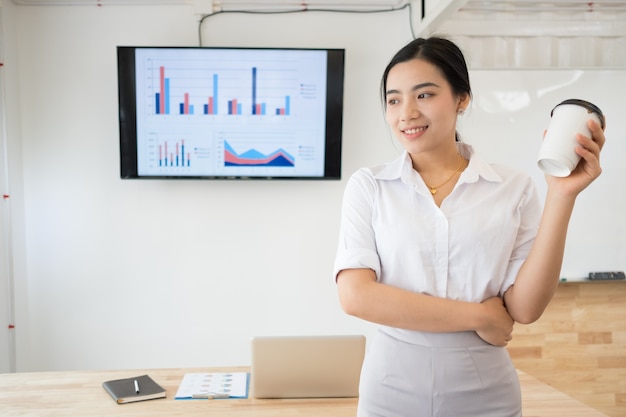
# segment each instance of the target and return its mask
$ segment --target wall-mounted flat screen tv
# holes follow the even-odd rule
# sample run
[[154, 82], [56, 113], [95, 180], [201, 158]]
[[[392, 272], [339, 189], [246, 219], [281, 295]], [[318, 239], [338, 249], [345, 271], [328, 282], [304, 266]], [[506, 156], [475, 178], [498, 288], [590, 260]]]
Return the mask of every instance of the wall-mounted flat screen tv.
[[122, 179], [340, 179], [343, 107], [344, 49], [248, 48], [205, 47], [151, 47], [119, 46], [117, 50], [121, 173]]

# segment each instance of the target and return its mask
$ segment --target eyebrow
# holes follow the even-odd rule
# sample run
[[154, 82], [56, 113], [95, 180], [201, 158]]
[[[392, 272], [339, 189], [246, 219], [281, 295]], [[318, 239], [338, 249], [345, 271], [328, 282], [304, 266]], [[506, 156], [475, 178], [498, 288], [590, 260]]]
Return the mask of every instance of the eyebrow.
[[[425, 87], [438, 87], [440, 86], [435, 83], [431, 82], [426, 82], [424, 83], [418, 84], [412, 87], [411, 91], [416, 91]], [[396, 94], [400, 93], [400, 91], [398, 90], [387, 90], [385, 95]]]

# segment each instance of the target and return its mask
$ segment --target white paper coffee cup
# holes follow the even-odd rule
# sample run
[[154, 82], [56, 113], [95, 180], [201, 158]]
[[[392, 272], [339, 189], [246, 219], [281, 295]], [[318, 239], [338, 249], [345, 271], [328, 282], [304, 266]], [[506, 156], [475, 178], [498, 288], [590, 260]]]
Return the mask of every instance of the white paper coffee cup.
[[551, 113], [551, 120], [538, 155], [537, 164], [545, 173], [557, 177], [568, 177], [580, 161], [580, 157], [576, 154], [575, 149], [578, 145], [576, 138], [578, 132], [591, 138], [591, 133], [586, 123], [590, 118], [596, 120], [604, 129], [604, 117], [600, 109], [592, 103], [578, 99], [567, 99], [555, 106]]

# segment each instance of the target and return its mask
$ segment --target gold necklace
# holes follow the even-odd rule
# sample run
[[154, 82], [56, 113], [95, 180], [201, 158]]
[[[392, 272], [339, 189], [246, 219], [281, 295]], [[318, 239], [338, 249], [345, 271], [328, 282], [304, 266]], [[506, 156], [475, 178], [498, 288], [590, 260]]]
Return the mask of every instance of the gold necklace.
[[448, 183], [461, 169], [464, 165], [465, 159], [463, 158], [458, 154], [461, 159], [461, 161], [457, 169], [442, 183], [436, 186], [431, 186], [424, 182], [425, 184], [429, 189], [432, 195], [434, 195], [437, 193], [437, 189]]

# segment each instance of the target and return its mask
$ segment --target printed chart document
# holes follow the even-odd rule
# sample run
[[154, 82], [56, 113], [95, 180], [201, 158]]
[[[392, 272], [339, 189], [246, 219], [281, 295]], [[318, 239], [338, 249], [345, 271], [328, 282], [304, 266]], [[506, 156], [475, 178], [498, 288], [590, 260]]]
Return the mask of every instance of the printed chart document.
[[236, 372], [230, 373], [212, 372], [210, 373], [187, 373], [185, 374], [174, 399], [215, 399], [238, 398], [248, 398], [249, 373], [245, 372]]

